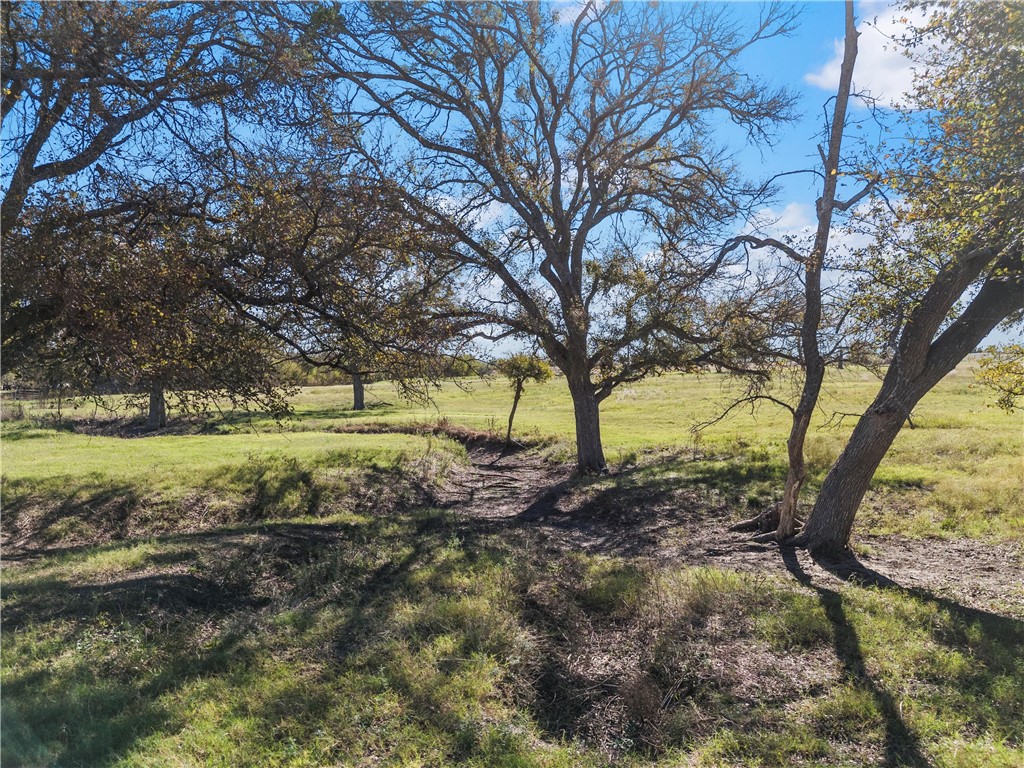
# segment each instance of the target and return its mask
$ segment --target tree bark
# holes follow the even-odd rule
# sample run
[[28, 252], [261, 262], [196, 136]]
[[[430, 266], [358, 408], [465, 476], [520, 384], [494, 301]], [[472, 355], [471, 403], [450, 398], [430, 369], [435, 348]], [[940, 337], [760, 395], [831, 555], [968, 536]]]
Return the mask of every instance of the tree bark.
[[[775, 536], [779, 541], [789, 538], [796, 532], [796, 514], [799, 496], [806, 477], [806, 466], [803, 449], [813, 410], [813, 404], [812, 409], [794, 414], [791, 432], [787, 442], [788, 458], [788, 468], [781, 505], [779, 511], [779, 521]], [[820, 378], [815, 391], [815, 401], [820, 388]]]
[[522, 380], [516, 380], [516, 387], [512, 406], [508, 421], [508, 425], [506, 437], [506, 445], [511, 444], [511, 439], [514, 417], [520, 400], [524, 385]]
[[577, 464], [580, 473], [599, 474], [607, 471], [600, 432], [599, 401], [587, 376], [579, 376], [569, 380], [570, 393], [573, 400], [576, 432]]
[[[972, 351], [999, 322], [1024, 308], [1024, 271], [1019, 248], [1013, 248], [996, 263], [996, 267], [967, 307], [941, 335], [929, 344], [934, 329], [983, 265], [954, 277], [949, 275], [966, 271], [963, 264], [955, 264], [939, 276], [928, 293], [943, 298], [920, 304], [902, 333], [897, 354], [890, 366], [877, 396], [856, 426], [846, 447], [827, 475], [804, 529], [794, 542], [819, 555], [837, 555], [846, 550], [857, 510], [882, 459], [920, 399]], [[948, 281], [953, 288], [944, 288]]]
[[822, 194], [817, 203], [817, 226], [813, 247], [804, 264], [804, 311], [801, 328], [801, 349], [805, 372], [800, 399], [794, 411], [790, 435], [787, 442], [788, 469], [775, 537], [779, 542], [790, 538], [796, 533], [796, 517], [799, 495], [806, 477], [804, 450], [805, 439], [820, 393], [826, 365], [820, 350], [819, 335], [822, 313], [821, 277], [826, 255], [834, 212], [837, 206], [837, 187], [842, 143], [855, 63], [858, 51], [856, 27], [852, 0], [847, 0], [845, 8], [845, 43], [838, 90], [830, 130], [827, 156], [823, 156], [825, 176]]
[[816, 555], [837, 555], [846, 550], [856, 513], [878, 466], [900, 430], [911, 406], [902, 404], [891, 410], [880, 410], [879, 403], [884, 401], [886, 394], [883, 389], [870, 409], [859, 421], [842, 453], [827, 475], [819, 494], [818, 499], [798, 540]]
[[365, 389], [363, 379], [361, 373], [357, 371], [351, 374], [353, 393], [353, 410], [358, 411], [365, 410]]
[[165, 398], [163, 384], [157, 380], [152, 383], [149, 398], [149, 407], [147, 423], [147, 429], [153, 430], [162, 428], [166, 426], [167, 422], [166, 400]]

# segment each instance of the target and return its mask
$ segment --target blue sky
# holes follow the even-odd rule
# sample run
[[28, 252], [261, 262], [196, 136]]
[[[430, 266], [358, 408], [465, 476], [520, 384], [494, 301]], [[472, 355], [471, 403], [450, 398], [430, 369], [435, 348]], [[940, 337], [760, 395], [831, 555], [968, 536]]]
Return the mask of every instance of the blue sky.
[[[739, 157], [764, 175], [820, 166], [815, 145], [821, 141], [824, 103], [835, 94], [844, 30], [844, 3], [836, 1], [803, 3], [797, 29], [790, 37], [771, 39], [751, 48], [745, 60], [750, 71], [776, 85], [783, 85], [797, 95], [799, 119], [780, 131], [778, 143], [766, 150], [745, 149]], [[874, 1], [855, 3], [855, 13], [861, 34], [854, 84], [856, 90], [868, 92], [878, 98], [880, 104], [888, 104], [910, 84], [910, 64], [898, 52], [888, 37], [904, 26], [898, 21], [903, 16], [891, 3]], [[780, 181], [782, 203], [806, 203], [811, 207], [819, 189], [813, 176], [792, 176]], [[851, 120], [865, 120], [864, 128], [848, 130], [846, 148], [853, 149], [852, 140], [864, 135], [877, 137], [877, 127], [873, 132], [868, 110], [856, 102], [851, 112]], [[735, 14], [756, 16], [759, 3], [735, 2]]]
[[[766, 151], [748, 147], [739, 152], [738, 159], [762, 176], [820, 165], [816, 148], [823, 126], [823, 105], [836, 90], [844, 29], [844, 3], [837, 0], [804, 3], [797, 27], [792, 36], [768, 41], [751, 49], [747, 60], [751, 71], [777, 85], [784, 85], [798, 95], [800, 118], [780, 132], [778, 143]], [[912, 73], [910, 62], [900, 54], [890, 38], [905, 27], [904, 14], [895, 4], [881, 0], [855, 2], [854, 10], [860, 32], [858, 57], [854, 77], [854, 88], [877, 97], [879, 105], [888, 105], [911, 85]], [[778, 198], [764, 218], [775, 221], [772, 235], [807, 233], [813, 224], [814, 203], [821, 187], [816, 178], [808, 174], [781, 179]], [[868, 118], [870, 113], [862, 104], [853, 108], [850, 119], [865, 121], [862, 129], [848, 129], [844, 149], [855, 150], [854, 140], [861, 137], [878, 140], [878, 130]], [[1019, 340], [1021, 334], [998, 329], [986, 338], [986, 343], [1002, 343]], [[738, 15], [749, 14], [756, 19], [759, 3], [732, 2]], [[837, 232], [832, 239], [833, 244], [841, 247], [845, 237]], [[853, 246], [852, 237], [845, 240]]]

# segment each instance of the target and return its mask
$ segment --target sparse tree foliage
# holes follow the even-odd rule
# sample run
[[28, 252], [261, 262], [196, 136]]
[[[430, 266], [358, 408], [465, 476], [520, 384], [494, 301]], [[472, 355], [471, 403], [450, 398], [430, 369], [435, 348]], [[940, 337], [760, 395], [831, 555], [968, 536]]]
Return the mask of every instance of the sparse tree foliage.
[[451, 304], [451, 264], [443, 258], [452, 241], [418, 226], [391, 182], [353, 168], [328, 170], [321, 165], [264, 158], [225, 193], [226, 220], [209, 228], [210, 250], [219, 274], [219, 290], [244, 316], [267, 331], [304, 362], [345, 372], [353, 379], [354, 410], [364, 409], [362, 378], [376, 375], [397, 382], [410, 397], [426, 396], [428, 385], [441, 379], [461, 346], [452, 322], [444, 317]]
[[495, 366], [496, 371], [509, 380], [509, 384], [514, 391], [513, 402], [508, 421], [508, 426], [506, 436], [506, 445], [511, 444], [514, 417], [527, 380], [542, 383], [551, 379], [553, 373], [549, 364], [535, 355], [518, 353], [496, 361]]
[[195, 147], [207, 131], [198, 129], [212, 117], [226, 121], [233, 106], [248, 110], [273, 78], [285, 50], [266, 27], [252, 18], [258, 7], [230, 3], [94, 2], [4, 2], [2, 8], [2, 99], [4, 174], [8, 181], [2, 203], [2, 231], [10, 231], [19, 219], [31, 191], [63, 182], [105, 160], [105, 171], [125, 171], [137, 175], [144, 166], [153, 174], [159, 173], [180, 146]]
[[857, 54], [857, 33], [852, 0], [847, 0], [845, 8], [845, 42], [838, 89], [827, 128], [827, 147], [818, 147], [822, 162], [822, 192], [815, 205], [817, 224], [812, 241], [806, 249], [797, 244], [754, 234], [737, 237], [733, 241], [754, 249], [770, 248], [781, 254], [799, 274], [803, 290], [796, 355], [784, 348], [778, 352], [779, 359], [801, 367], [802, 377], [799, 398], [795, 406], [772, 396], [772, 401], [785, 407], [792, 414], [792, 424], [787, 443], [788, 470], [778, 516], [759, 517], [733, 528], [737, 529], [774, 527], [770, 536], [782, 542], [796, 533], [799, 495], [806, 478], [804, 443], [819, 397], [827, 365], [836, 362], [844, 352], [839, 327], [846, 316], [841, 313], [831, 329], [838, 338], [830, 347], [824, 347], [821, 339], [825, 293], [822, 286], [822, 275], [827, 263], [829, 241], [835, 213], [848, 210], [867, 195], [871, 187], [870, 182], [844, 200], [839, 199], [839, 185], [841, 180], [842, 146]]
[[1010, 412], [1021, 407], [1020, 402], [1024, 397], [1024, 345], [1011, 343], [997, 346], [989, 347], [979, 361], [977, 376], [980, 381], [998, 393], [997, 405], [1005, 411]]
[[788, 29], [792, 13], [772, 4], [746, 32], [722, 6], [587, 3], [561, 25], [558, 6], [533, 3], [365, 3], [309, 10], [306, 36], [317, 40], [326, 74], [352, 89], [347, 105], [381, 141], [370, 155], [383, 165], [390, 155], [400, 160], [408, 207], [420, 221], [456, 239], [449, 256], [472, 277], [467, 287], [480, 298], [454, 315], [489, 339], [513, 334], [534, 339], [565, 376], [574, 404], [579, 469], [596, 473], [606, 468], [600, 436], [599, 405], [616, 387], [662, 369], [695, 364], [715, 354], [719, 316], [700, 291], [730, 253], [710, 247], [723, 225], [758, 199], [762, 188], [746, 184], [713, 134], [712, 120], [730, 120], [758, 138], [786, 116], [789, 99], [739, 71], [739, 58], [748, 47]]

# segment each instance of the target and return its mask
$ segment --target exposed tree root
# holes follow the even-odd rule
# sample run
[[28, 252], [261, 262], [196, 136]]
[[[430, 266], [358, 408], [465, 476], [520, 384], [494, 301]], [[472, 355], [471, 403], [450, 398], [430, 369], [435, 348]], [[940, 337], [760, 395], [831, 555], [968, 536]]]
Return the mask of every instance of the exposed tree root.
[[776, 503], [764, 509], [754, 517], [735, 524], [729, 527], [728, 531], [739, 532], [757, 532], [760, 534], [774, 533], [778, 526], [780, 518], [781, 503]]
[[[798, 541], [798, 537], [794, 536], [789, 536], [779, 540], [777, 531], [773, 530], [755, 535], [750, 538], [750, 541], [757, 543], [769, 543], [774, 542], [779, 544], [779, 546], [799, 546]], [[802, 524], [801, 521], [796, 520], [798, 531]]]
[[[729, 527], [728, 531], [741, 532], [754, 532], [754, 535], [750, 537], [750, 541], [757, 543], [778, 543], [782, 546], [794, 546], [797, 539], [797, 536], [787, 536], [781, 541], [778, 537], [778, 528], [780, 520], [781, 503], [777, 503], [766, 508], [756, 516]], [[803, 527], [803, 521], [797, 517], [794, 521], [797, 532]]]

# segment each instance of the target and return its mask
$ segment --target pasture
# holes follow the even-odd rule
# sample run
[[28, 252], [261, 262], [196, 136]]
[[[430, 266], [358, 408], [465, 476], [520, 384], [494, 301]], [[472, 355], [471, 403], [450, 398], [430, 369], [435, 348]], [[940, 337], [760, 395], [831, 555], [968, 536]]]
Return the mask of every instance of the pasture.
[[[852, 545], [863, 567], [853, 573], [829, 570], [801, 555], [749, 544], [726, 527], [778, 498], [784, 474], [785, 414], [768, 405], [742, 410], [695, 433], [739, 390], [723, 375], [668, 375], [620, 389], [601, 408], [609, 476], [579, 479], [565, 464], [572, 454], [572, 415], [563, 380], [526, 387], [514, 432], [527, 447], [508, 454], [489, 435], [503, 430], [512, 395], [503, 380], [447, 383], [427, 405], [402, 402], [387, 382], [369, 386], [367, 412], [352, 412], [348, 387], [309, 388], [295, 396], [295, 417], [278, 424], [258, 416], [175, 422], [161, 434], [141, 436], [126, 421], [85, 406], [54, 411], [28, 403], [3, 422], [3, 765], [158, 766], [638, 766], [871, 765], [1014, 766], [1024, 763], [1024, 635], [1022, 423], [988, 404], [990, 397], [964, 365], [925, 398], [887, 456], [860, 514]], [[870, 401], [878, 382], [867, 370], [834, 371], [807, 449], [812, 470], [805, 505], [842, 445], [856, 411]]]

